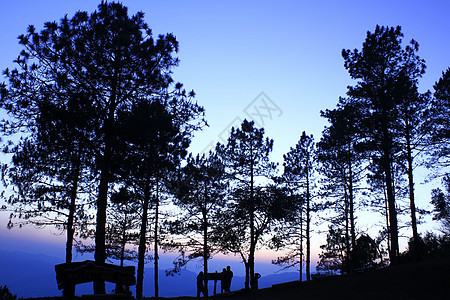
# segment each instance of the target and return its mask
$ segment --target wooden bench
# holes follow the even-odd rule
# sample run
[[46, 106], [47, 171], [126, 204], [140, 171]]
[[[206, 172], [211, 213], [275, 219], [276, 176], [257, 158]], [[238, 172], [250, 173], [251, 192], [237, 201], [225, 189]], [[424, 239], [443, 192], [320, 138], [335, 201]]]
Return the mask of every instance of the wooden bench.
[[63, 289], [63, 296], [73, 297], [75, 294], [75, 285], [83, 283], [97, 281], [108, 281], [123, 286], [131, 286], [136, 284], [135, 273], [135, 266], [130, 266], [122, 267], [111, 264], [103, 263], [100, 264], [90, 260], [80, 262], [66, 263], [55, 265], [56, 277], [59, 290]]

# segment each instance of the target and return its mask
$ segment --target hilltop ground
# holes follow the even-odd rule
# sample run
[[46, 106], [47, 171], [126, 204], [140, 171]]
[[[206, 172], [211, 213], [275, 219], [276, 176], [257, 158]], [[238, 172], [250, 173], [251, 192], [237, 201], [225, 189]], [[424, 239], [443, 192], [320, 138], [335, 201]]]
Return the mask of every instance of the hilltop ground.
[[[224, 300], [259, 299], [263, 300], [302, 299], [362, 299], [366, 300], [375, 299], [387, 300], [392, 299], [398, 300], [407, 299], [450, 299], [450, 258], [406, 264], [388, 268], [349, 275], [316, 279], [309, 282], [292, 282], [275, 285], [270, 288], [266, 288], [250, 294], [238, 290], [227, 295], [218, 295], [214, 298]], [[78, 298], [83, 300], [104, 299], [106, 298], [101, 296], [90, 295]], [[167, 299], [196, 299], [193, 297], [164, 298]], [[52, 298], [34, 298], [34, 300], [41, 299], [63, 299], [61, 296]], [[107, 299], [121, 299], [116, 296], [110, 295]]]
[[430, 261], [414, 263], [351, 275], [319, 279], [303, 283], [289, 283], [277, 285], [270, 288], [260, 290], [252, 295], [239, 293], [225, 297], [219, 297], [222, 299], [231, 299], [235, 300], [242, 299], [333, 299], [380, 299], [384, 300], [391, 299], [450, 299], [450, 258]]

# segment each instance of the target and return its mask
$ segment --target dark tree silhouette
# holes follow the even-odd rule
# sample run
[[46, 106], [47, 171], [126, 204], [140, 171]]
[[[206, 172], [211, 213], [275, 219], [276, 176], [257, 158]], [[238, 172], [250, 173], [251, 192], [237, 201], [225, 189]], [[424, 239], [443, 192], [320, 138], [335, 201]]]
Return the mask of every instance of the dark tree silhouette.
[[9, 300], [13, 300], [17, 299], [17, 295], [11, 293], [9, 289], [5, 284], [4, 286], [0, 286], [0, 299]]
[[[246, 206], [248, 219], [249, 237], [248, 260], [248, 271], [246, 268], [246, 279], [245, 283], [246, 289], [250, 289], [250, 282], [254, 281], [255, 275], [254, 264], [256, 247], [258, 240], [258, 234], [255, 230], [255, 190], [257, 178], [270, 178], [276, 167], [276, 165], [269, 160], [269, 155], [273, 147], [273, 140], [264, 137], [264, 128], [259, 129], [255, 127], [253, 121], [244, 120], [239, 129], [232, 128], [230, 136], [226, 145], [218, 144], [216, 150], [224, 165], [230, 179], [241, 184], [240, 190], [248, 194], [246, 196], [249, 201]], [[240, 201], [243, 198], [239, 197]]]
[[[89, 204], [83, 201], [83, 197], [89, 190], [89, 185], [93, 182], [86, 169], [90, 166], [89, 156], [90, 152], [80, 135], [88, 134], [92, 130], [91, 123], [86, 118], [86, 113], [93, 110], [87, 102], [86, 95], [76, 94], [65, 100], [61, 100], [57, 105], [47, 99], [41, 99], [34, 104], [36, 113], [27, 120], [22, 118], [20, 114], [27, 114], [29, 109], [26, 105], [18, 104], [10, 111], [13, 117], [10, 121], [2, 120], [5, 135], [15, 135], [16, 130], [25, 129], [27, 133], [16, 146], [7, 145], [3, 150], [8, 153], [13, 153], [11, 166], [3, 166], [3, 173], [6, 186], [14, 186], [15, 189], [8, 200], [12, 212], [9, 226], [14, 226], [13, 218], [18, 217], [29, 223], [40, 226], [52, 225], [66, 231], [67, 235], [66, 252], [66, 262], [71, 262], [73, 243], [75, 234], [86, 235], [90, 217], [83, 208]], [[14, 103], [19, 92], [13, 86], [2, 100], [2, 104], [5, 109]]]
[[303, 132], [295, 148], [291, 147], [289, 152], [284, 155], [284, 173], [290, 180], [292, 182], [300, 183], [301, 188], [305, 190], [304, 197], [305, 208], [306, 214], [305, 219], [306, 227], [305, 231], [306, 247], [306, 278], [309, 282], [311, 278], [310, 265], [311, 258], [310, 257], [310, 235], [311, 231], [310, 227], [311, 219], [311, 204], [312, 198], [311, 191], [312, 189], [313, 163], [315, 159], [315, 153], [314, 140], [312, 135], [308, 136], [305, 132]]
[[431, 159], [428, 165], [431, 168], [438, 169], [438, 174], [440, 173], [440, 169], [444, 169], [450, 165], [450, 149], [449, 145], [450, 143], [449, 139], [450, 135], [450, 125], [449, 121], [450, 117], [450, 68], [443, 73], [441, 78], [434, 84], [434, 97], [432, 100], [432, 104], [427, 112], [426, 117], [431, 121], [425, 125], [425, 129], [428, 133], [429, 143], [431, 146]]
[[434, 206], [433, 212], [434, 214], [433, 219], [441, 221], [443, 226], [442, 230], [446, 235], [450, 235], [450, 176], [445, 176], [442, 181], [444, 187], [444, 191], [439, 188], [432, 190], [432, 198], [431, 202]]
[[380, 264], [382, 265], [382, 262], [377, 264], [376, 260], [381, 258], [381, 253], [379, 247], [379, 243], [366, 234], [362, 234], [356, 241], [354, 254], [355, 266], [360, 269], [365, 269], [375, 267]]
[[394, 186], [394, 164], [396, 160], [395, 155], [401, 150], [401, 144], [397, 137], [401, 135], [400, 115], [398, 106], [409, 94], [410, 83], [415, 81], [423, 74], [425, 66], [423, 61], [415, 54], [419, 45], [413, 40], [404, 50], [401, 45], [403, 35], [399, 26], [395, 28], [377, 26], [374, 33], [368, 32], [361, 51], [342, 50], [342, 55], [345, 61], [345, 66], [352, 78], [360, 80], [356, 86], [349, 87], [348, 96], [361, 102], [361, 112], [363, 116], [358, 124], [359, 130], [365, 134], [369, 146], [368, 150], [377, 156], [376, 163], [373, 167], [382, 173], [386, 190], [389, 213], [390, 251], [390, 259], [392, 264], [396, 264], [399, 252], [398, 241], [398, 225]]
[[[179, 250], [181, 254], [175, 263], [175, 268], [172, 273], [177, 272], [190, 261], [197, 258], [201, 258], [203, 263], [203, 270], [204, 274], [208, 274], [208, 261], [214, 253], [218, 251], [218, 247], [213, 243], [211, 231], [218, 221], [217, 216], [218, 210], [223, 209], [225, 202], [226, 183], [224, 179], [224, 167], [217, 157], [215, 153], [210, 151], [208, 155], [189, 156], [186, 165], [183, 169], [176, 188], [176, 192], [177, 198], [175, 203], [181, 209], [181, 213], [177, 220], [170, 222], [171, 233], [178, 237], [169, 246]], [[205, 296], [208, 296], [208, 280], [205, 275], [204, 281], [205, 291]]]
[[[133, 187], [141, 199], [142, 219], [140, 229], [140, 236], [138, 258], [137, 285], [136, 289], [138, 298], [142, 298], [144, 262], [147, 240], [147, 232], [150, 204], [155, 210], [154, 227], [155, 257], [155, 273], [158, 268], [158, 254], [159, 208], [162, 192], [169, 178], [177, 169], [181, 161], [186, 155], [186, 149], [189, 145], [191, 133], [199, 126], [194, 122], [192, 126], [187, 126], [187, 122], [193, 121], [203, 110], [199, 107], [190, 103], [192, 96], [181, 90], [182, 86], [178, 85], [179, 90], [172, 94], [168, 99], [160, 100], [156, 99], [152, 102], [142, 102], [135, 105], [129, 110], [119, 111], [118, 118], [119, 131], [118, 135], [121, 139], [121, 151], [113, 165], [121, 181], [128, 185]], [[158, 297], [158, 277], [155, 275], [155, 296]], [[183, 110], [184, 114], [179, 114], [178, 110]]]
[[[78, 12], [70, 19], [66, 16], [59, 22], [48, 22], [39, 34], [33, 26], [29, 26], [27, 34], [19, 37], [20, 42], [24, 49], [16, 60], [20, 70], [4, 71], [10, 82], [10, 88], [6, 91], [6, 85], [2, 85], [2, 106], [10, 112], [16, 119], [14, 123], [6, 123], [5, 128], [13, 130], [20, 126], [26, 130], [30, 128], [39, 112], [41, 102], [48, 101], [57, 106], [61, 103], [80, 93], [87, 95], [89, 106], [95, 108], [95, 113], [88, 119], [94, 122], [92, 132], [86, 135], [81, 134], [79, 138], [86, 142], [93, 153], [91, 159], [94, 163], [93, 169], [98, 175], [98, 193], [96, 205], [97, 211], [95, 241], [95, 261], [102, 264], [106, 257], [106, 216], [109, 184], [115, 180], [112, 167], [118, 139], [117, 112], [129, 109], [138, 103], [152, 101], [167, 94], [172, 82], [171, 69], [178, 64], [178, 59], [173, 57], [173, 53], [178, 51], [178, 43], [172, 34], [160, 35], [154, 40], [151, 30], [144, 21], [142, 11], [130, 17], [123, 4], [102, 2], [94, 13]], [[200, 109], [197, 105], [179, 105], [178, 97], [165, 96], [171, 114], [178, 115], [177, 126], [189, 137], [192, 127], [187, 124]], [[105, 294], [105, 286], [103, 282], [94, 282], [94, 293]], [[176, 88], [173, 94], [180, 92], [180, 88]]]
[[[123, 186], [116, 192], [112, 192], [111, 199], [108, 208], [106, 234], [106, 256], [109, 261], [120, 261], [120, 266], [124, 266], [124, 260], [133, 261], [137, 259], [137, 253], [133, 247], [126, 247], [130, 244], [135, 244], [139, 239], [138, 230], [141, 217], [139, 207], [139, 202], [135, 194]], [[79, 253], [95, 253], [95, 245], [79, 243], [75, 247]], [[124, 292], [124, 286], [116, 284], [116, 292]], [[96, 233], [91, 231], [87, 231], [86, 238], [90, 238]]]
[[334, 228], [333, 226], [329, 226], [329, 229], [327, 235], [326, 244], [320, 246], [323, 252], [319, 254], [319, 260], [318, 264], [316, 268], [320, 273], [331, 274], [342, 274], [347, 271], [347, 266], [346, 268], [348, 254], [347, 250], [348, 238], [347, 233], [341, 228]]
[[296, 175], [288, 173], [284, 173], [280, 178], [276, 178], [276, 182], [280, 188], [286, 188], [288, 191], [285, 197], [289, 197], [291, 206], [289, 214], [286, 215], [283, 223], [274, 225], [274, 234], [270, 243], [271, 248], [278, 250], [282, 249], [285, 253], [283, 256], [279, 256], [271, 262], [279, 266], [284, 270], [298, 265], [299, 269], [299, 281], [303, 280], [304, 247], [305, 231], [305, 217], [304, 219], [306, 194], [299, 188], [302, 186], [302, 182], [298, 179]]
[[139, 227], [140, 218], [138, 203], [135, 195], [124, 187], [121, 187], [118, 192], [112, 194], [111, 199], [111, 204], [108, 209], [107, 236], [107, 257], [120, 261], [120, 265], [123, 266], [125, 260], [135, 260], [137, 256], [136, 252], [132, 249], [127, 249], [127, 244], [134, 243], [137, 241], [138, 235], [136, 232]]
[[[322, 189], [326, 198], [335, 198], [335, 200], [328, 201], [323, 204], [324, 209], [332, 208], [337, 212], [336, 216], [330, 219], [334, 226], [344, 226], [345, 240], [346, 247], [345, 256], [347, 270], [343, 271], [349, 272], [352, 267], [352, 252], [355, 247], [356, 242], [355, 217], [355, 192], [361, 179], [364, 174], [364, 167], [362, 155], [359, 150], [361, 138], [359, 134], [358, 129], [354, 126], [358, 117], [358, 110], [357, 103], [341, 98], [337, 109], [321, 112], [322, 116], [328, 118], [330, 125], [323, 131], [321, 140], [317, 145], [317, 157], [320, 164], [319, 170], [325, 177]], [[338, 231], [338, 227], [333, 230]]]
[[[169, 144], [171, 139], [177, 132], [172, 123], [172, 119], [162, 103], [156, 101], [151, 103], [147, 102], [143, 102], [136, 105], [129, 111], [120, 111], [118, 118], [121, 130], [119, 134], [123, 143], [123, 148], [120, 155], [117, 156], [117, 172], [126, 184], [133, 187], [141, 200], [141, 220], [139, 234], [138, 261], [136, 292], [136, 297], [140, 300], [143, 296], [143, 287], [145, 256], [147, 249], [147, 239], [150, 204], [156, 204], [159, 190], [159, 169], [167, 168], [167, 164], [170, 164], [165, 155], [169, 150]], [[155, 286], [155, 292], [157, 292], [157, 286]], [[155, 209], [157, 205], [153, 205]]]
[[[408, 179], [408, 189], [410, 204], [411, 225], [413, 236], [413, 243], [414, 247], [410, 249], [414, 251], [416, 260], [420, 259], [420, 239], [417, 228], [417, 219], [414, 189], [413, 171], [415, 167], [414, 158], [423, 151], [426, 144], [427, 131], [423, 127], [427, 122], [426, 118], [427, 108], [429, 107], [431, 98], [429, 93], [421, 94], [418, 93], [417, 78], [411, 78], [405, 72], [401, 72], [398, 76], [399, 85], [403, 85], [404, 89], [397, 108], [399, 112], [400, 125], [399, 129], [400, 137], [400, 143], [403, 149], [402, 154], [402, 160], [407, 162], [401, 164], [406, 171]], [[407, 55], [414, 56], [414, 51], [418, 49], [418, 44], [416, 42], [411, 45], [415, 47], [406, 47]], [[421, 68], [425, 68], [424, 64]]]
[[[246, 272], [246, 277], [245, 288], [254, 290], [257, 289], [257, 278], [255, 275], [251, 280], [250, 269], [250, 259], [251, 255], [250, 248], [255, 250], [269, 244], [271, 233], [276, 233], [275, 227], [282, 226], [288, 219], [292, 219], [294, 212], [292, 208], [296, 205], [294, 198], [290, 197], [287, 189], [272, 184], [263, 186], [255, 186], [253, 189], [253, 199], [250, 199], [250, 188], [245, 184], [241, 184], [233, 189], [230, 196], [232, 197], [228, 203], [226, 209], [222, 210], [219, 215], [218, 222], [213, 226], [212, 235], [213, 242], [219, 246], [223, 253], [232, 253], [240, 256], [244, 264]], [[253, 231], [254, 235], [254, 241], [250, 239], [252, 232], [249, 227], [249, 213], [251, 210], [254, 214], [254, 227]]]
[[[347, 263], [348, 263], [346, 250], [348, 237], [342, 228], [335, 228], [330, 225], [327, 237], [326, 244], [321, 246], [322, 252], [319, 256], [320, 260], [317, 266], [317, 270], [326, 274], [343, 274], [347, 272]], [[356, 270], [367, 269], [378, 265], [377, 261], [381, 256], [379, 249], [379, 245], [370, 236], [363, 234], [356, 239], [352, 255], [353, 256], [352, 267]]]

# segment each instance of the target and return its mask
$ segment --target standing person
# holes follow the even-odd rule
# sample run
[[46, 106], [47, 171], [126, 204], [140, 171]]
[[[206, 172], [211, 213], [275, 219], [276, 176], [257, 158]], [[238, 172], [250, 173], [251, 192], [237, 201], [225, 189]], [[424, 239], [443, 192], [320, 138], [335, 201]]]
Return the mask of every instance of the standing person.
[[230, 266], [227, 266], [226, 273], [227, 277], [226, 275], [227, 280], [226, 283], [226, 287], [225, 291], [228, 292], [230, 292], [231, 288], [231, 283], [233, 275], [233, 271], [232, 273], [231, 268]]
[[200, 298], [200, 293], [204, 294], [202, 295], [205, 296], [206, 296], [205, 292], [204, 279], [204, 274], [201, 270], [197, 277], [197, 298]]
[[252, 290], [258, 290], [258, 281], [261, 276], [261, 274], [257, 273], [255, 273], [255, 275], [251, 283], [251, 286]]
[[226, 268], [223, 268], [222, 272], [221, 273], [221, 293], [224, 293], [226, 291], [227, 281], [227, 272]]

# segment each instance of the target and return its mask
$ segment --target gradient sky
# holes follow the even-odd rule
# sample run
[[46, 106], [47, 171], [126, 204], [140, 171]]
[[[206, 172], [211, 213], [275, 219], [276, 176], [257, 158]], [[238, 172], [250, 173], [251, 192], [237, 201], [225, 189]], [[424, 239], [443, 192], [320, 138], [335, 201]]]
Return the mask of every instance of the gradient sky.
[[[283, 154], [296, 144], [302, 131], [313, 134], [317, 142], [327, 121], [320, 117], [320, 110], [334, 108], [340, 96], [345, 96], [347, 85], [353, 84], [343, 66], [342, 49], [360, 49], [368, 30], [374, 31], [376, 24], [391, 26], [401, 25], [405, 43], [414, 37], [420, 44], [419, 55], [426, 60], [427, 70], [420, 82], [420, 91], [430, 90], [446, 68], [450, 67], [450, 17], [450, 0], [360, 1], [345, 0], [335, 1], [241, 1], [149, 1], [121, 1], [133, 13], [140, 10], [145, 13], [145, 18], [155, 34], [173, 32], [180, 43], [180, 66], [174, 70], [174, 79], [185, 84], [186, 88], [195, 90], [198, 103], [204, 106], [210, 127], [196, 134], [190, 150], [195, 153], [203, 151], [226, 136], [231, 124], [235, 124], [257, 108], [262, 112], [269, 113], [261, 105], [261, 98], [256, 98], [263, 92], [264, 101], [270, 104], [272, 115], [254, 120], [263, 122], [268, 136], [274, 139], [273, 160], [281, 162]], [[13, 66], [12, 61], [21, 52], [16, 37], [25, 32], [30, 23], [41, 29], [44, 22], [58, 20], [66, 14], [71, 16], [78, 10], [94, 11], [100, 1], [88, 0], [67, 1], [51, 0], [20, 0], [12, 1], [0, 0], [0, 70]], [[6, 248], [10, 239], [31, 234], [36, 231], [5, 230], [6, 214], [1, 214], [0, 219], [0, 248]], [[428, 208], [430, 185], [422, 185], [418, 184], [418, 206]], [[51, 234], [38, 233], [40, 240], [51, 240], [60, 245], [65, 241]], [[313, 242], [313, 253], [317, 253], [320, 242]]]

